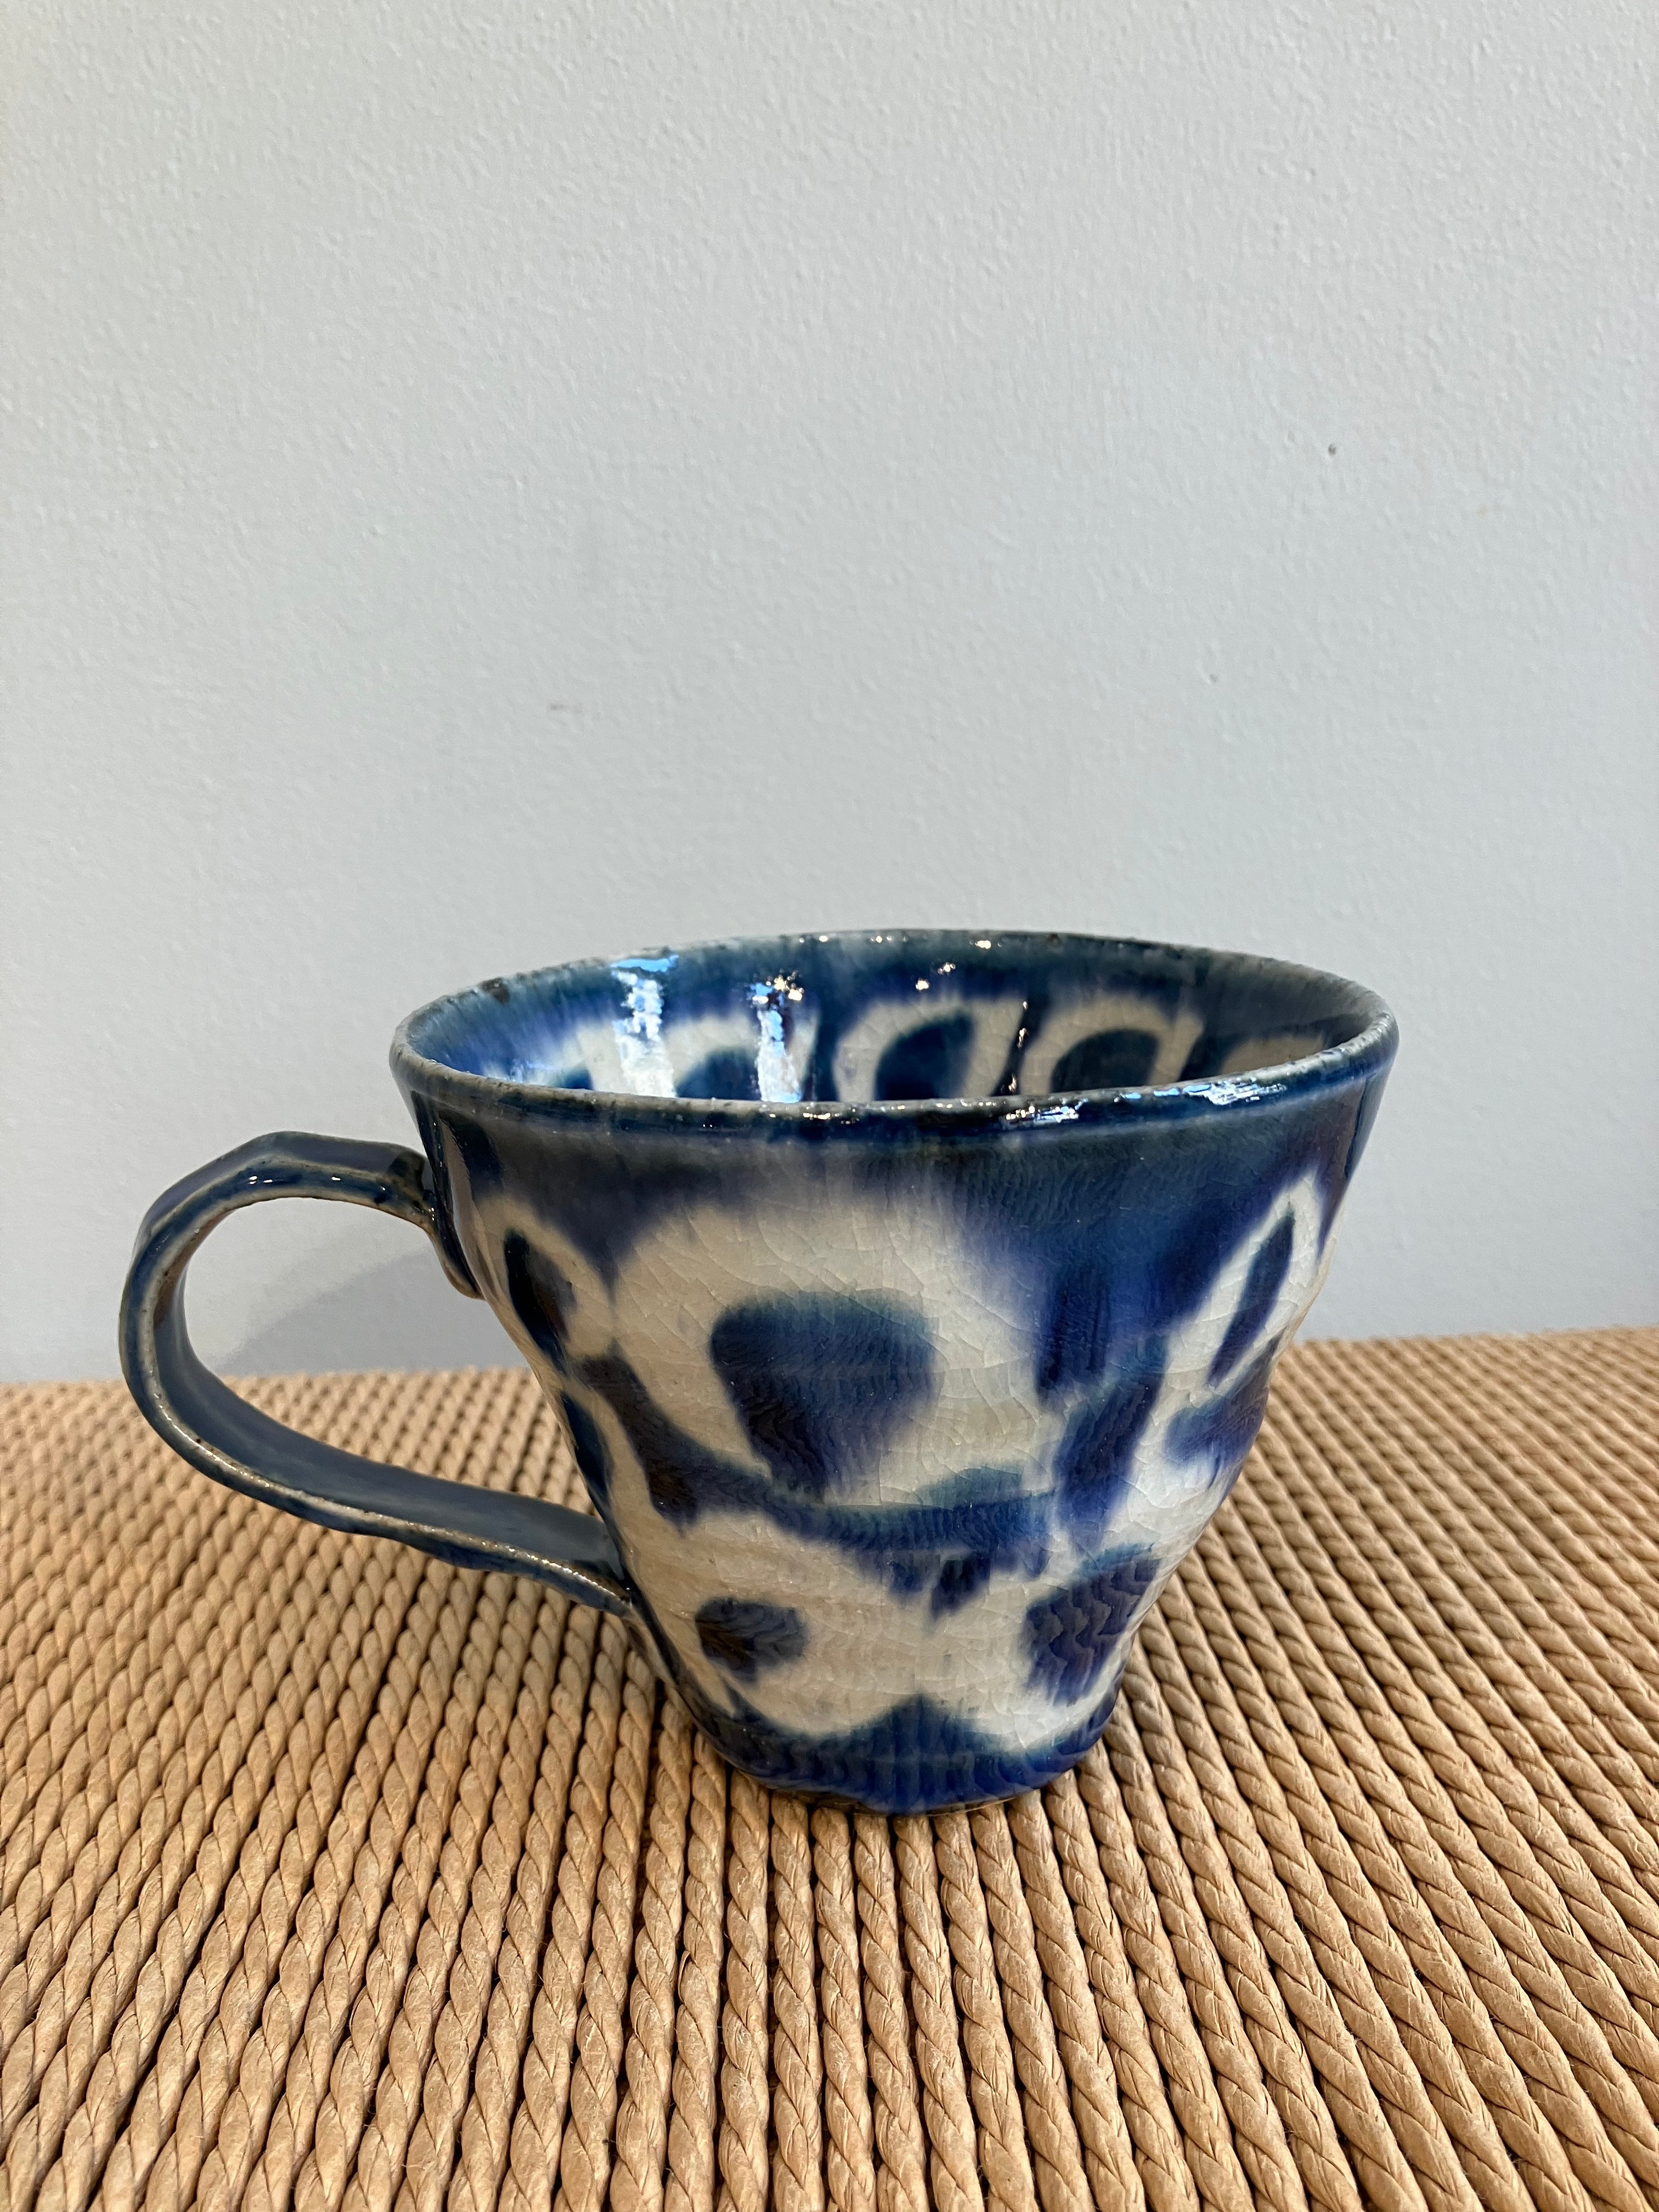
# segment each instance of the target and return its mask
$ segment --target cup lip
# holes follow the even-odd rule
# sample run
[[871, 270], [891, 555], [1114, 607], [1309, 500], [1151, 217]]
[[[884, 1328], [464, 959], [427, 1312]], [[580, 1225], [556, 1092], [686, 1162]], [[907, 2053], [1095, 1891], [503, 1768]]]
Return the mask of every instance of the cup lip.
[[[909, 927], [712, 938], [617, 956], [574, 959], [522, 969], [440, 995], [415, 1010], [398, 1025], [389, 1054], [392, 1071], [404, 1093], [457, 1108], [600, 1127], [670, 1132], [800, 1131], [804, 1134], [950, 1134], [1182, 1120], [1299, 1098], [1382, 1074], [1392, 1063], [1399, 1041], [1396, 1018], [1379, 994], [1336, 973], [1267, 956], [1155, 939], [1057, 931]], [[1192, 963], [1236, 965], [1286, 983], [1323, 984], [1350, 996], [1361, 1026], [1348, 1041], [1293, 1060], [1231, 1076], [1194, 1079], [1172, 1084], [974, 1098], [852, 1102], [685, 1098], [559, 1087], [464, 1071], [421, 1051], [413, 1040], [424, 1025], [447, 1010], [487, 998], [498, 1004], [516, 986], [694, 954], [765, 951], [769, 959], [793, 947], [841, 943], [902, 944], [912, 939], [936, 947], [955, 941], [979, 949], [1048, 951], [1066, 946]]]

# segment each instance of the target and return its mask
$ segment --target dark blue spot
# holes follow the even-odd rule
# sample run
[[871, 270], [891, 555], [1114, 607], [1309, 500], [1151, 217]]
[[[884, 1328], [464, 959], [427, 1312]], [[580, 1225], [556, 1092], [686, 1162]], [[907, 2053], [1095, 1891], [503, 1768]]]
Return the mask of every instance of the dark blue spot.
[[711, 1052], [677, 1083], [678, 1096], [686, 1098], [709, 1099], [755, 1099], [758, 1095], [756, 1052], [733, 1047]]
[[1200, 1080], [1217, 1076], [1236, 1048], [1247, 1039], [1243, 1032], [1207, 1029], [1196, 1040], [1189, 1051], [1179, 1079], [1184, 1082]]
[[580, 1472], [595, 1501], [602, 1503], [608, 1495], [611, 1475], [609, 1455], [600, 1431], [590, 1412], [568, 1393], [562, 1394], [559, 1403]]
[[[1262, 1049], [1267, 1042], [1286, 1034], [1284, 1030], [1230, 1026], [1208, 1029], [1194, 1043], [1182, 1070], [1182, 1081], [1201, 1080], [1218, 1077], [1231, 1060], [1235, 1075], [1249, 1073], [1252, 1066], [1260, 1068], [1270, 1064]], [[1306, 1032], [1293, 1046], [1281, 1047], [1273, 1055], [1274, 1063], [1321, 1049], [1325, 1041], [1324, 1030]], [[1272, 1020], [1271, 1011], [1264, 1012], [1263, 1020]]]
[[907, 1599], [919, 1595], [937, 1568], [937, 1557], [926, 1553], [897, 1553], [886, 1563], [886, 1577], [889, 1588], [896, 1596]]
[[428, 1164], [435, 1205], [435, 1218], [440, 1241], [448, 1265], [459, 1280], [477, 1286], [470, 1262], [457, 1237], [457, 1190], [452, 1166], [451, 1152], [445, 1136], [445, 1126], [430, 1104], [417, 1093], [412, 1093], [409, 1099]]
[[[1032, 1575], [1042, 1572], [1048, 1543], [1050, 1499], [1039, 1492], [967, 1497], [955, 1503], [939, 1506], [923, 1503], [870, 1510], [822, 1508], [817, 1518], [830, 1540], [854, 1554], [864, 1553], [878, 1563], [907, 1556], [936, 1560], [951, 1555], [987, 1556], [994, 1570], [1006, 1569]], [[996, 1477], [1002, 1470], [974, 1470]]]
[[856, 1564], [875, 1567], [896, 1596], [909, 1599], [931, 1588], [930, 1611], [935, 1618], [957, 1609], [986, 1586], [994, 1573], [1013, 1572], [1030, 1579], [1042, 1573], [1048, 1559], [1049, 1502], [1044, 1496], [1020, 1492], [1018, 1469], [984, 1468], [951, 1480], [908, 1508], [885, 1509], [859, 1516], [865, 1528], [849, 1547]]
[[893, 1041], [882, 1054], [877, 1069], [873, 1096], [878, 1102], [951, 1098], [960, 1096], [973, 1037], [974, 1024], [969, 1013], [963, 1012], [918, 1028]]
[[1255, 1438], [1267, 1407], [1273, 1371], [1280, 1343], [1276, 1337], [1224, 1395], [1207, 1405], [1184, 1412], [1170, 1424], [1168, 1445], [1173, 1456], [1182, 1461], [1208, 1458], [1215, 1475], [1237, 1472]]
[[971, 1466], [940, 1478], [912, 1495], [911, 1508], [933, 1516], [940, 1508], [979, 1507], [1017, 1502], [1026, 1503], [1022, 1470], [1018, 1466]]
[[827, 1294], [805, 1294], [731, 1307], [721, 1316], [710, 1336], [710, 1358], [757, 1451], [767, 1461], [777, 1480], [819, 1498], [836, 1481], [854, 1474], [878, 1457], [890, 1436], [927, 1400], [933, 1385], [933, 1348], [922, 1316], [896, 1304]]
[[567, 1365], [565, 1342], [574, 1297], [572, 1287], [560, 1271], [516, 1229], [507, 1233], [502, 1248], [509, 1304], [531, 1340], [557, 1371], [563, 1373]]
[[994, 1560], [988, 1553], [950, 1559], [943, 1564], [931, 1596], [930, 1612], [934, 1618], [958, 1609], [988, 1583]]
[[1061, 1091], [1140, 1086], [1149, 1082], [1157, 1058], [1160, 1042], [1155, 1035], [1136, 1029], [1118, 1029], [1091, 1036], [1073, 1045], [1056, 1062], [1048, 1084], [1052, 1091]]
[[1258, 1249], [1250, 1264], [1242, 1296], [1224, 1336], [1210, 1364], [1207, 1379], [1212, 1385], [1224, 1380], [1260, 1334], [1271, 1314], [1287, 1273], [1294, 1245], [1294, 1223], [1287, 1214]]
[[581, 1379], [605, 1398], [618, 1418], [643, 1470], [653, 1508], [671, 1522], [683, 1525], [693, 1520], [701, 1507], [722, 1500], [737, 1470], [720, 1455], [703, 1447], [661, 1413], [628, 1362], [617, 1355], [586, 1360], [580, 1367]]
[[1126, 1486], [1134, 1451], [1155, 1405], [1164, 1372], [1164, 1351], [1161, 1342], [1152, 1346], [1149, 1363], [1121, 1378], [1107, 1394], [1079, 1408], [1068, 1422], [1057, 1459], [1060, 1514], [1074, 1541], [1085, 1552], [1099, 1541]]
[[1093, 1262], [1081, 1261], [1065, 1268], [1053, 1285], [1039, 1340], [1036, 1377], [1039, 1395], [1046, 1398], [1094, 1382], [1104, 1369], [1110, 1344], [1111, 1329], [1109, 1285], [1103, 1271]]
[[571, 1091], [592, 1091], [594, 1087], [591, 1073], [586, 1066], [579, 1066], [562, 1071], [552, 1079], [552, 1087]]
[[703, 1654], [740, 1680], [753, 1680], [760, 1670], [798, 1659], [807, 1647], [806, 1625], [798, 1611], [770, 1604], [723, 1596], [703, 1605], [695, 1620]]
[[896, 1536], [908, 1522], [915, 1537], [932, 1537], [931, 1547], [889, 1551], [884, 1571], [894, 1595], [909, 1598], [931, 1584], [930, 1612], [936, 1618], [957, 1610], [986, 1587], [994, 1573], [1015, 1571], [1029, 1580], [1042, 1573], [1047, 1563], [1049, 1538], [1049, 1499], [1024, 1491], [1018, 1468], [973, 1468], [942, 1480], [916, 1498], [908, 1509], [886, 1510], [880, 1517]]
[[1024, 1645], [1032, 1666], [1032, 1679], [1057, 1704], [1068, 1704], [1091, 1689], [1114, 1655], [1114, 1646], [1128, 1626], [1159, 1571], [1156, 1553], [1140, 1551], [1126, 1553], [1032, 1606], [1026, 1613], [1024, 1627]]
[[465, 1116], [446, 1113], [442, 1124], [460, 1157], [465, 1171], [468, 1192], [474, 1206], [501, 1190], [503, 1177], [501, 1161], [493, 1139], [481, 1126]]

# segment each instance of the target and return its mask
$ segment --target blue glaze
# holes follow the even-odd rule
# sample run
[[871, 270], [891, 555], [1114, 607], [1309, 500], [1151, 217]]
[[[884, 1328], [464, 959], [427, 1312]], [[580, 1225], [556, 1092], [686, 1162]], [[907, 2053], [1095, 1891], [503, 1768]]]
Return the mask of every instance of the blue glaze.
[[507, 1231], [501, 1246], [506, 1291], [514, 1313], [551, 1369], [561, 1375], [566, 1371], [565, 1331], [575, 1294], [568, 1279], [517, 1229]]
[[1103, 1370], [1112, 1344], [1110, 1284], [1099, 1261], [1084, 1257], [1073, 1266], [1055, 1271], [1042, 1325], [1036, 1375], [1037, 1388], [1045, 1399], [1096, 1380]]
[[1284, 1219], [1260, 1247], [1252, 1259], [1243, 1293], [1226, 1334], [1212, 1362], [1207, 1376], [1212, 1383], [1224, 1380], [1249, 1346], [1259, 1339], [1264, 1322], [1283, 1285], [1292, 1257], [1294, 1243], [1291, 1223]]
[[709, 1601], [695, 1617], [702, 1651], [738, 1680], [751, 1681], [763, 1668], [797, 1661], [805, 1650], [808, 1639], [806, 1624], [800, 1613], [788, 1607], [723, 1597]]
[[[422, 1010], [400, 1030], [392, 1057], [426, 1155], [305, 1139], [263, 1139], [167, 1194], [144, 1226], [124, 1310], [124, 1363], [149, 1418], [204, 1472], [311, 1516], [398, 1535], [469, 1564], [508, 1564], [634, 1617], [695, 1716], [726, 1755], [770, 1783], [908, 1812], [1012, 1792], [1060, 1771], [1103, 1726], [1138, 1620], [1235, 1478], [1261, 1419], [1274, 1364], [1322, 1281], [1334, 1225], [1395, 1049], [1393, 1019], [1370, 994], [1337, 979], [1242, 956], [1033, 933], [887, 932], [718, 945], [501, 977]], [[294, 1192], [380, 1205], [426, 1229], [457, 1286], [488, 1298], [558, 1407], [599, 1519], [356, 1462], [266, 1422], [200, 1369], [182, 1332], [182, 1273], [200, 1237], [235, 1205]]]
[[964, 1011], [946, 1018], [927, 1022], [899, 1036], [883, 1053], [877, 1069], [873, 1096], [882, 1102], [927, 1100], [957, 1096], [964, 1079], [974, 1030], [972, 1017]]
[[566, 1391], [560, 1393], [558, 1403], [577, 1465], [592, 1498], [602, 1506], [608, 1495], [611, 1478], [610, 1455], [600, 1429], [581, 1401]]
[[1055, 1089], [1060, 1091], [1141, 1086], [1149, 1081], [1157, 1061], [1159, 1039], [1154, 1034], [1140, 1029], [1117, 1029], [1093, 1035], [1068, 1048], [1055, 1064], [1052, 1079]]
[[736, 1046], [715, 1049], [676, 1085], [678, 1095], [693, 1098], [758, 1097], [756, 1084], [756, 1054]]
[[1146, 1348], [1133, 1366], [1103, 1393], [1084, 1402], [1072, 1416], [1060, 1439], [1057, 1461], [1059, 1513], [1067, 1532], [1083, 1551], [1097, 1546], [1133, 1474], [1134, 1455], [1155, 1408], [1164, 1378], [1164, 1346], [1157, 1343]]
[[723, 1755], [771, 1787], [895, 1813], [931, 1809], [1010, 1797], [1071, 1767], [1097, 1741], [1109, 1717], [1116, 1691], [1115, 1674], [1109, 1687], [1081, 1722], [1050, 1743], [1039, 1777], [1031, 1761], [926, 1697], [906, 1698], [861, 1728], [806, 1739], [781, 1732], [738, 1698], [732, 1711], [714, 1714], [702, 1725]]
[[1282, 1346], [1281, 1338], [1272, 1337], [1243, 1375], [1219, 1398], [1178, 1415], [1170, 1424], [1169, 1447], [1178, 1462], [1204, 1462], [1212, 1469], [1212, 1480], [1237, 1471], [1255, 1437], [1265, 1412], [1274, 1365]]
[[1048, 1594], [1028, 1608], [1024, 1620], [1024, 1643], [1034, 1672], [1057, 1703], [1068, 1704], [1093, 1689], [1125, 1631], [1141, 1610], [1159, 1577], [1159, 1562], [1152, 1552], [1130, 1551], [1085, 1571], [1075, 1580]]
[[910, 1416], [932, 1387], [933, 1345], [912, 1314], [877, 1301], [801, 1293], [727, 1307], [709, 1336], [709, 1356], [756, 1452], [766, 1462], [775, 1480], [817, 1498], [878, 1458], [886, 1435]]

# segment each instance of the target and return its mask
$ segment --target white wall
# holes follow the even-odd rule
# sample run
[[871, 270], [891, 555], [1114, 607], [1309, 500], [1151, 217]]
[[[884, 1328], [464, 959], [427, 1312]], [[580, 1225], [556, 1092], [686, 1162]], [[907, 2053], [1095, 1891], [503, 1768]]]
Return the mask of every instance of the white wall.
[[[1199, 9], [1161, 0], [688, 1], [183, 0], [167, 7], [16, 0], [5, 36], [0, 331], [6, 370], [0, 1355], [12, 1376], [111, 1373], [119, 1276], [143, 1206], [173, 1176], [266, 1127], [395, 1133], [406, 1126], [383, 1060], [395, 1019], [435, 991], [509, 966], [728, 931], [939, 920], [1122, 931], [1266, 949], [1352, 973], [1393, 1000], [1406, 1042], [1318, 1322], [1340, 1334], [1659, 1321], [1659, 744], [1655, 11], [1646, 1]], [[203, 1347], [231, 1367], [442, 1363], [506, 1350], [409, 1232], [338, 1208], [286, 1206], [231, 1224], [198, 1266], [191, 1302]]]

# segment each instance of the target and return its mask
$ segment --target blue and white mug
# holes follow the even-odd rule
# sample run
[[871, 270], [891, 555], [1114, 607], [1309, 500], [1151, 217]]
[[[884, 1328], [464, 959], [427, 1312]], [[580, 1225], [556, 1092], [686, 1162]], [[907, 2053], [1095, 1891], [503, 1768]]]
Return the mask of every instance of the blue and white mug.
[[[1273, 1365], [1323, 1280], [1336, 1217], [1372, 1122], [1397, 1042], [1394, 1018], [1374, 994], [1338, 978], [1256, 957], [1055, 934], [897, 931], [732, 942], [505, 977], [435, 1002], [403, 1024], [391, 1057], [424, 1149], [281, 1134], [257, 1140], [174, 1187], [145, 1219], [122, 1304], [122, 1364], [141, 1409], [179, 1453], [216, 1480], [332, 1527], [398, 1537], [457, 1563], [534, 1575], [635, 1622], [700, 1725], [729, 1759], [771, 1784], [910, 1813], [1003, 1796], [1042, 1783], [1079, 1758], [1105, 1725], [1136, 1625], [1231, 1486], [1261, 1422]], [[246, 1404], [201, 1366], [184, 1328], [184, 1272], [207, 1231], [236, 1207], [278, 1195], [344, 1198], [419, 1224], [458, 1289], [487, 1299], [562, 1415], [597, 1516], [366, 1462], [284, 1428]]]

